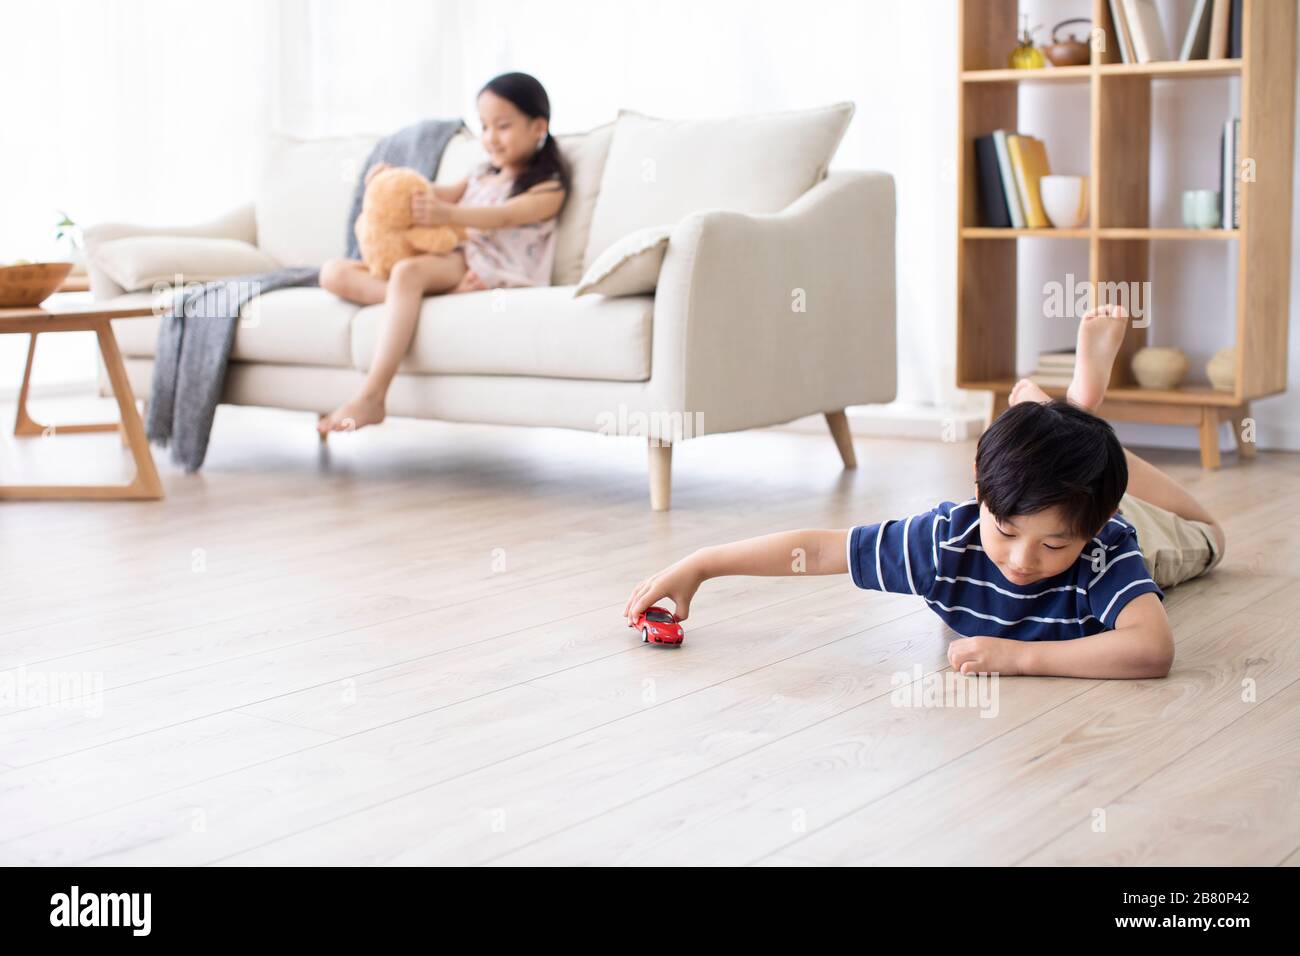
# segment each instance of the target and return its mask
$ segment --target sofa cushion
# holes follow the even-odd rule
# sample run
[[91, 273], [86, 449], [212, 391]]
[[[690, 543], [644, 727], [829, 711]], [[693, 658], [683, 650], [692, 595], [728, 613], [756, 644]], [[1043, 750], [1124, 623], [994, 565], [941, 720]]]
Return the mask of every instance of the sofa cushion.
[[[243, 307], [231, 355], [231, 360], [350, 368], [352, 364], [350, 324], [360, 307], [318, 287], [280, 289], [254, 298]], [[113, 328], [123, 355], [137, 357], [154, 357], [161, 314], [157, 317], [113, 320]], [[134, 293], [116, 298], [107, 304], [146, 304], [154, 297], [147, 293]], [[170, 305], [170, 296], [164, 292], [163, 301]]]
[[254, 203], [259, 247], [284, 266], [318, 266], [327, 259], [344, 255], [347, 218], [350, 212], [352, 195], [364, 163], [379, 136], [357, 136], [307, 140], [273, 135], [264, 160]]
[[600, 190], [602, 177], [615, 124], [610, 122], [584, 133], [556, 135], [557, 143], [570, 166], [571, 188], [558, 220], [555, 259], [552, 272], [552, 284], [557, 285], [575, 285], [583, 275], [583, 261]]
[[132, 236], [99, 243], [89, 255], [95, 265], [126, 291], [151, 290], [156, 283], [172, 284], [179, 275], [181, 282], [203, 282], [222, 277], [262, 272], [277, 268], [277, 262], [266, 253], [250, 243], [232, 239], [178, 236]]
[[[424, 298], [413, 346], [400, 367], [401, 372], [453, 374], [494, 374], [623, 381], [649, 380], [653, 296], [610, 298], [592, 296], [575, 299], [570, 285], [475, 292]], [[386, 305], [363, 307], [352, 324], [353, 357], [357, 368], [368, 372]]]
[[755, 215], [779, 212], [822, 179], [852, 116], [853, 104], [845, 102], [822, 108], [718, 119], [664, 120], [622, 110], [615, 123], [584, 257], [584, 268], [591, 266], [599, 255], [623, 237], [639, 229], [665, 223], [674, 224], [693, 212], [712, 208]]
[[[346, 223], [353, 189], [368, 155], [381, 137], [371, 135], [321, 139], [301, 139], [274, 135], [264, 159], [255, 205], [259, 248], [285, 266], [316, 265], [344, 253]], [[572, 172], [571, 192], [559, 217], [552, 282], [557, 285], [574, 285], [582, 275], [584, 255], [614, 124], [608, 123], [585, 132], [555, 135]], [[434, 180], [443, 185], [461, 180], [488, 159], [478, 136], [465, 129], [447, 144]]]
[[621, 296], [653, 294], [656, 290], [659, 276], [673, 227], [658, 226], [639, 230], [623, 238], [602, 253], [585, 273], [575, 290], [574, 295], [579, 296], [596, 293], [608, 296]]

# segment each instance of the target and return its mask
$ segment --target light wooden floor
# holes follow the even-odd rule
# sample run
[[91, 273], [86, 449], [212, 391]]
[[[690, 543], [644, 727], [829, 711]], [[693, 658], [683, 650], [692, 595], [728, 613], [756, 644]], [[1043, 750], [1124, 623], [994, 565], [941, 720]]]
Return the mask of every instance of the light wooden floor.
[[[1219, 571], [1169, 594], [1178, 657], [1168, 680], [1129, 682], [1020, 678], [998, 683], [995, 715], [972, 707], [904, 707], [891, 698], [896, 673], [924, 682], [945, 671], [946, 630], [915, 598], [861, 593], [843, 578], [714, 580], [700, 591], [682, 650], [644, 647], [619, 616], [633, 582], [699, 545], [799, 526], [838, 527], [912, 513], [969, 493], [973, 443], [858, 441], [859, 471], [843, 473], [830, 437], [768, 430], [688, 442], [676, 451], [673, 512], [648, 511], [644, 447], [635, 440], [553, 431], [396, 422], [319, 447], [306, 414], [222, 408], [205, 471], [187, 477], [160, 459], [170, 497], [163, 503], [7, 503], [0, 507], [0, 667], [12, 694], [0, 709], [0, 863], [258, 863], [978, 863], [1300, 864], [1300, 456], [1273, 454], [1204, 474], [1192, 453], [1151, 453], [1225, 520], [1230, 550]], [[61, 455], [85, 470], [122, 455], [110, 435], [0, 442], [6, 469], [35, 469]], [[43, 706], [31, 682], [86, 674], [104, 688], [89, 706]]]

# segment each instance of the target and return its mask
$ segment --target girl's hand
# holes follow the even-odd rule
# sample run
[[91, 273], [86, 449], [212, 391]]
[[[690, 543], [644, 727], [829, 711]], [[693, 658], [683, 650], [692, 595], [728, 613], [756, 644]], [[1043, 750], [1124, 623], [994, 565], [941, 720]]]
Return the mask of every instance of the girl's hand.
[[953, 670], [961, 674], [998, 674], [1002, 676], [1012, 676], [1024, 673], [1021, 657], [1024, 647], [1024, 642], [1008, 639], [984, 636], [957, 638], [949, 644], [947, 657]]
[[630, 624], [634, 622], [641, 612], [664, 598], [672, 599], [678, 619], [685, 620], [689, 613], [689, 606], [693, 596], [705, 579], [695, 555], [691, 555], [638, 584], [634, 589], [625, 608], [625, 616]]
[[368, 185], [374, 177], [384, 170], [391, 168], [391, 164], [381, 161], [376, 163], [367, 170], [364, 179], [364, 184]]
[[412, 225], [420, 227], [427, 227], [448, 224], [450, 220], [450, 211], [451, 205], [439, 199], [430, 192], [412, 194], [411, 201], [411, 207]]

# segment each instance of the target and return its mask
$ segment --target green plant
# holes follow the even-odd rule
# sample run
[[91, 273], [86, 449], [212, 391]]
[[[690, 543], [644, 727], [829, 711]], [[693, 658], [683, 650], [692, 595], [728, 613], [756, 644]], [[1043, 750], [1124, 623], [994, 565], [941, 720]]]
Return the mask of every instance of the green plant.
[[57, 210], [62, 219], [56, 224], [56, 240], [60, 241], [67, 240], [74, 250], [80, 250], [82, 246], [82, 238], [80, 226], [67, 215], [63, 210]]

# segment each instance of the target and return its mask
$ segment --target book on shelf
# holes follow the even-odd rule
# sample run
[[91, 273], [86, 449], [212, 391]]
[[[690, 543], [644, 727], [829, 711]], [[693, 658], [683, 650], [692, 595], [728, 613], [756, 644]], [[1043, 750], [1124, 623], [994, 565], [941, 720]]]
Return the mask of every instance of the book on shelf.
[[1181, 49], [1179, 59], [1183, 61], [1206, 59], [1208, 54], [1212, 9], [1215, 0], [1197, 0]]
[[[1030, 204], [1017, 169], [1018, 160], [1012, 153], [1009, 141], [1020, 137], [1016, 134], [1000, 129], [974, 140], [979, 205], [982, 224], [989, 227], [1023, 228], [1039, 224], [1029, 220]], [[1037, 179], [1033, 183], [1034, 202], [1037, 202]], [[1042, 159], [1045, 167], [1045, 152]]]
[[993, 134], [998, 160], [1004, 195], [1008, 210], [1008, 214], [1013, 228], [1025, 228], [1025, 218], [1016, 183], [1007, 142], [1009, 133], [1005, 130], [995, 130]]
[[997, 149], [993, 134], [978, 137], [975, 141], [976, 160], [980, 205], [983, 224], [990, 227], [1010, 227], [1011, 223], [1006, 195], [1003, 186]]
[[1042, 177], [1051, 174], [1044, 143], [1040, 140], [1030, 136], [1011, 133], [1006, 140], [1015, 176], [1016, 186], [1023, 209], [1025, 223], [1028, 228], [1047, 228], [1050, 222], [1042, 206], [1039, 189], [1039, 183]]
[[1230, 228], [1235, 229], [1240, 226], [1241, 181], [1240, 171], [1241, 155], [1240, 135], [1241, 131], [1241, 121], [1238, 117], [1231, 120], [1233, 168], [1232, 173], [1232, 193]]
[[1036, 371], [1027, 376], [1031, 381], [1040, 386], [1045, 387], [1067, 388], [1072, 383], [1072, 376], [1068, 374], [1059, 374]]
[[1069, 349], [1045, 351], [1039, 353], [1037, 368], [1028, 377], [1039, 386], [1067, 388], [1072, 381], [1075, 361], [1075, 350]]
[[1131, 39], [1136, 63], [1146, 63], [1167, 60], [1168, 56], [1160, 14], [1154, 0], [1121, 0], [1127, 29]]
[[974, 143], [980, 208], [984, 225], [992, 227], [1031, 228], [1047, 228], [1050, 224], [1041, 203], [1039, 184], [1041, 177], [1050, 173], [1045, 146], [1038, 138], [996, 129], [992, 134], [976, 138]]
[[1197, 0], [1181, 47], [1179, 59], [1184, 61], [1210, 59], [1241, 58], [1241, 36], [1242, 0]]
[[1240, 177], [1239, 173], [1240, 153], [1240, 138], [1241, 122], [1239, 118], [1234, 118], [1225, 122], [1221, 138], [1220, 193], [1221, 217], [1221, 229], [1237, 229], [1240, 223]]
[[1119, 50], [1122, 62], [1126, 64], [1136, 62], [1136, 57], [1125, 17], [1123, 0], [1108, 0], [1115, 34], [1115, 42]]
[[1072, 371], [1074, 367], [1076, 354], [1075, 349], [1064, 349], [1040, 352], [1038, 361], [1040, 370], [1046, 370], [1051, 369]]
[[1214, 0], [1214, 5], [1207, 59], [1223, 59], [1228, 57], [1231, 22], [1231, 0]]

